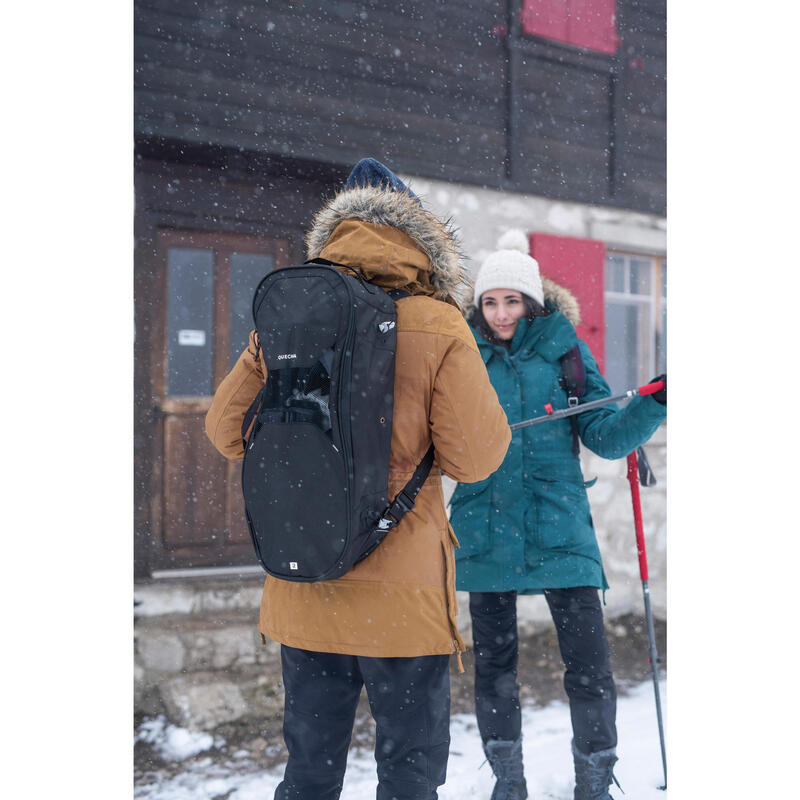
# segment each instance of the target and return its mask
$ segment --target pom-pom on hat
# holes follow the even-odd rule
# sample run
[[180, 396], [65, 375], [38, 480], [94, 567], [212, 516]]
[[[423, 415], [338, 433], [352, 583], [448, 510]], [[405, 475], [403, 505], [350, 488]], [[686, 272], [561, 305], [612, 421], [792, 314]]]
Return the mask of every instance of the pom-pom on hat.
[[530, 256], [528, 238], [522, 230], [512, 229], [501, 236], [497, 243], [498, 250], [487, 257], [483, 262], [478, 272], [474, 286], [474, 305], [479, 309], [481, 297], [484, 292], [496, 289], [510, 289], [518, 291], [536, 300], [540, 305], [544, 306], [544, 294], [538, 262]]

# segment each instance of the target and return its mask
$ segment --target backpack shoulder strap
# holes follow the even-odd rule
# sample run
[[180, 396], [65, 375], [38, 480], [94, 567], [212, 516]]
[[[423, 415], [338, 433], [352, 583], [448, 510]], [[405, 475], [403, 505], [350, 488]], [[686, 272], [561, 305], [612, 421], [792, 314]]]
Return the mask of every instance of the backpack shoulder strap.
[[386, 508], [377, 524], [378, 530], [387, 531], [396, 526], [407, 512], [413, 510], [415, 503], [416, 497], [429, 474], [433, 464], [435, 452], [433, 443], [431, 444], [411, 478], [406, 485], [398, 494], [391, 504]]
[[[435, 451], [432, 443], [420, 462], [411, 478], [383, 513], [377, 525], [378, 530], [387, 531], [398, 524], [404, 515], [414, 508], [416, 497], [429, 474], [433, 464]], [[395, 301], [412, 295], [404, 289], [393, 289], [386, 292]]]
[[[559, 358], [562, 373], [561, 380], [562, 388], [566, 391], [569, 407], [578, 406], [579, 398], [584, 394], [586, 385], [586, 373], [578, 344]], [[578, 455], [580, 451], [576, 414], [569, 418], [571, 424], [573, 443], [573, 454]]]
[[577, 405], [577, 400], [584, 394], [586, 385], [586, 373], [578, 344], [568, 351], [559, 359], [562, 371], [562, 385], [566, 392], [571, 405]]
[[248, 435], [253, 420], [259, 409], [261, 401], [265, 392], [265, 385], [259, 391], [245, 414], [241, 429], [242, 441], [245, 448], [247, 447]]

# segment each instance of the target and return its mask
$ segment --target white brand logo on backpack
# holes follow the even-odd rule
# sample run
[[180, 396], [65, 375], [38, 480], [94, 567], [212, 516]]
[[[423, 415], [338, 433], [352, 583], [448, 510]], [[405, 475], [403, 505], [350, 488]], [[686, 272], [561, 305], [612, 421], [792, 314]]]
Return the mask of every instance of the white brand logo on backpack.
[[277, 359], [280, 360], [289, 359], [293, 359], [297, 358], [297, 354], [282, 354], [277, 356]]
[[379, 329], [381, 333], [386, 333], [390, 330], [395, 327], [395, 321], [387, 321], [379, 324]]
[[291, 570], [298, 570], [298, 562], [291, 561], [289, 565]]

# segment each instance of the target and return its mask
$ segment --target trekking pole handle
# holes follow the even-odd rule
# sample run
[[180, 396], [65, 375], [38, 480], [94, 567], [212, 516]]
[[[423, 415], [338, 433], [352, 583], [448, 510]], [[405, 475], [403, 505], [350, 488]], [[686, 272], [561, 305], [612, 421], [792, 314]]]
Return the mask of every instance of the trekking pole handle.
[[643, 396], [653, 394], [664, 389], [664, 381], [659, 380], [652, 383], [646, 384], [633, 391], [638, 395]]

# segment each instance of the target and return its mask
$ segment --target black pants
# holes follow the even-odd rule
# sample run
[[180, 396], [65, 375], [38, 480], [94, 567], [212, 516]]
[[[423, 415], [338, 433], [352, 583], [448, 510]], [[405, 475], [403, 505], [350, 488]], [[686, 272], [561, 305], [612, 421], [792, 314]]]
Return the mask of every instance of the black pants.
[[[598, 592], [594, 587], [563, 588], [544, 591], [556, 629], [561, 653], [566, 668], [564, 684], [569, 701], [574, 740], [577, 748], [587, 754], [616, 746], [616, 691], [610, 667], [609, 653]], [[477, 721], [483, 742], [491, 739], [516, 740], [521, 734], [521, 718], [517, 678], [518, 644], [516, 606], [516, 592], [494, 593], [469, 593], [475, 657], [475, 693]]]
[[366, 689], [376, 728], [375, 754], [378, 776], [377, 800], [437, 800], [437, 787], [445, 782], [449, 743], [449, 712], [450, 708], [449, 655], [436, 655], [413, 658], [369, 658], [309, 651], [281, 646], [285, 701], [283, 733], [289, 756], [283, 780], [276, 790], [274, 800], [338, 800], [341, 791], [356, 709], [362, 686]]

